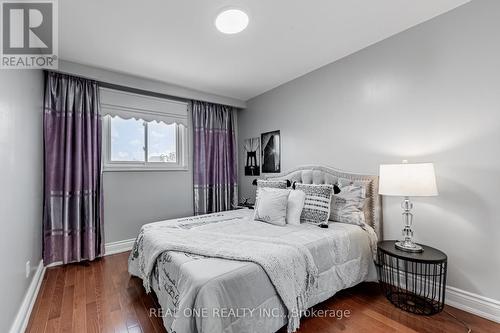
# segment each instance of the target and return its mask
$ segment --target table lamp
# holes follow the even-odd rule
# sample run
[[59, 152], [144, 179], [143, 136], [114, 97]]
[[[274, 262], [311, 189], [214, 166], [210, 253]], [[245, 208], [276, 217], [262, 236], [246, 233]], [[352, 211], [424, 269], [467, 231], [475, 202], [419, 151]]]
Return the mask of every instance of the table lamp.
[[410, 197], [421, 196], [437, 196], [438, 192], [435, 178], [434, 165], [431, 163], [409, 163], [404, 160], [402, 164], [388, 164], [380, 165], [379, 182], [379, 194], [387, 196], [400, 196], [404, 197], [401, 206], [403, 210], [402, 217], [403, 215], [404, 228], [402, 232], [403, 236], [403, 240], [395, 243], [395, 247], [403, 251], [412, 252], [422, 252], [424, 249], [413, 241], [413, 232], [412, 228], [413, 220], [413, 215], [411, 211], [413, 207]]

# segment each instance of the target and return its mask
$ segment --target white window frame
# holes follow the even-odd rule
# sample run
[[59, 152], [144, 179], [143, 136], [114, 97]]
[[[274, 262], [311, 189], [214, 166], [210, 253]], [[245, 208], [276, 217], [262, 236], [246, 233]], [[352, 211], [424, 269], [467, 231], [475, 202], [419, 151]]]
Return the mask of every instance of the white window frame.
[[[144, 150], [145, 162], [127, 161], [111, 161], [111, 121], [112, 117], [119, 117], [119, 114], [114, 116], [112, 112], [106, 112], [106, 109], [119, 109], [130, 112], [132, 108], [128, 108], [121, 106], [101, 104], [101, 109], [103, 118], [102, 127], [102, 142], [103, 172], [112, 171], [188, 171], [188, 159], [189, 149], [188, 134], [189, 128], [182, 123], [186, 122], [175, 123], [176, 127], [176, 162], [148, 162], [148, 128], [147, 124], [152, 118], [162, 122], [163, 115], [152, 111], [133, 108], [134, 118], [127, 119], [141, 119], [144, 123], [144, 144], [145, 142]], [[136, 95], [131, 93], [123, 92], [123, 94], [131, 96]], [[149, 96], [141, 96], [141, 98], [149, 98]], [[172, 124], [172, 120], [164, 123]], [[152, 101], [159, 98], [151, 97]], [[187, 116], [187, 102], [186, 105], [186, 118]]]
[[187, 158], [188, 154], [187, 147], [187, 128], [179, 124], [176, 124], [176, 156], [177, 162], [148, 162], [147, 159], [148, 155], [147, 122], [144, 120], [145, 131], [144, 129], [145, 141], [144, 153], [145, 158], [145, 162], [125, 161], [111, 161], [111, 116], [106, 115], [103, 120], [103, 151], [104, 171], [177, 171], [188, 170]]

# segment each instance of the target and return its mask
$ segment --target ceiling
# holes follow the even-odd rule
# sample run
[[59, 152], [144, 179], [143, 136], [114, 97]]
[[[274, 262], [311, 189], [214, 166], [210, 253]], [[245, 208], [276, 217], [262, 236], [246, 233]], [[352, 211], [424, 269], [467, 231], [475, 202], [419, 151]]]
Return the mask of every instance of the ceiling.
[[[59, 12], [60, 58], [66, 60], [174, 84], [218, 95], [247, 100], [277, 86], [463, 4], [470, 0], [232, 0], [64, 0], [59, 2]], [[246, 10], [250, 17], [250, 25], [242, 33], [234, 35], [223, 35], [214, 28], [214, 20], [219, 11], [230, 6]]]

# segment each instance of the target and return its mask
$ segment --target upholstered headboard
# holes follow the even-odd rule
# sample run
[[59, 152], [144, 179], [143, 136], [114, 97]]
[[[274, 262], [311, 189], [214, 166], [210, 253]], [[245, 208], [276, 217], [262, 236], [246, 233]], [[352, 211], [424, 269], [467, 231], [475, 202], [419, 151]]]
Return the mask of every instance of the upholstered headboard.
[[292, 183], [295, 181], [307, 184], [335, 184], [343, 186], [350, 184], [357, 184], [365, 186], [367, 191], [367, 199], [365, 205], [365, 211], [366, 223], [373, 227], [379, 239], [382, 240], [382, 225], [383, 221], [382, 217], [381, 198], [378, 194], [378, 176], [353, 173], [348, 172], [329, 167], [323, 166], [308, 165], [298, 167], [290, 171], [282, 173], [277, 176], [267, 177], [269, 179], [289, 179]]

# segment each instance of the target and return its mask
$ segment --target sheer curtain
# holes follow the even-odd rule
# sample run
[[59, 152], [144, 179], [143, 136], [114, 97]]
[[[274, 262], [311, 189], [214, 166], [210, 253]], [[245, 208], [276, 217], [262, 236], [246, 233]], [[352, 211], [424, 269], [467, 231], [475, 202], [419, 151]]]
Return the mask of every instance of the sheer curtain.
[[101, 146], [101, 119], [99, 113], [99, 90], [97, 82], [47, 71], [45, 86], [44, 111], [44, 206], [43, 229], [43, 256], [45, 264], [62, 261], [66, 263], [84, 260], [92, 260], [104, 253], [102, 213]]
[[236, 110], [228, 106], [195, 101], [192, 105], [193, 122], [194, 154], [193, 158], [194, 168], [194, 198], [195, 214], [203, 214], [228, 210], [237, 202], [237, 149], [235, 132], [236, 128]]

